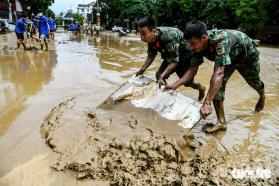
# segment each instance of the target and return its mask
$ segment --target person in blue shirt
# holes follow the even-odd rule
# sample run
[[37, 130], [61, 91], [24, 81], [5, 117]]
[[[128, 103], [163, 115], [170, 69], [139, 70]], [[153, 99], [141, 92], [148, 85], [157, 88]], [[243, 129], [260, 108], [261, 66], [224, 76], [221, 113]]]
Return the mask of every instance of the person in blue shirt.
[[45, 43], [46, 50], [48, 50], [48, 46], [47, 39], [50, 29], [49, 25], [48, 20], [42, 13], [39, 13], [39, 26], [38, 28], [39, 32], [39, 36], [41, 44], [41, 50], [43, 50], [43, 46]]
[[28, 33], [26, 31], [26, 24], [27, 18], [28, 20], [27, 14], [24, 13], [22, 17], [21, 18], [17, 20], [16, 24], [15, 31], [17, 38], [17, 46], [18, 50], [20, 48], [20, 44], [22, 44], [25, 50], [27, 49], [26, 46], [25, 42], [24, 41], [24, 32]]
[[56, 25], [55, 20], [50, 17], [49, 17], [48, 21], [50, 29], [50, 37], [53, 41], [54, 40], [54, 36], [55, 28]]
[[76, 31], [77, 29], [77, 25], [75, 21], [73, 22], [69, 25], [69, 30], [72, 31]]

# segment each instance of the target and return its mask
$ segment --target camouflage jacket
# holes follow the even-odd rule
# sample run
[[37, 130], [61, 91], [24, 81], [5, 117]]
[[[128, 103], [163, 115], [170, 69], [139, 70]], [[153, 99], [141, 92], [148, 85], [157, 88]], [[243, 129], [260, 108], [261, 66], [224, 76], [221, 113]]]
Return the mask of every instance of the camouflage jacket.
[[[259, 53], [257, 49], [256, 50], [257, 43], [249, 37], [246, 34], [236, 30], [209, 30], [208, 33], [209, 41], [209, 45], [207, 49], [199, 53], [195, 53], [195, 58], [200, 58], [205, 57], [210, 60], [215, 62], [215, 67], [218, 67], [232, 64], [236, 64], [246, 62], [253, 62], [258, 60]], [[192, 65], [198, 65], [196, 61], [192, 62]]]
[[176, 62], [177, 64], [180, 60], [180, 55], [182, 52], [184, 57], [185, 56], [190, 57], [193, 53], [189, 47], [188, 46], [185, 39], [183, 37], [183, 32], [176, 28], [170, 27], [157, 27], [157, 37], [156, 41], [148, 44], [148, 56], [156, 56], [159, 51], [161, 53], [161, 57], [169, 63]]

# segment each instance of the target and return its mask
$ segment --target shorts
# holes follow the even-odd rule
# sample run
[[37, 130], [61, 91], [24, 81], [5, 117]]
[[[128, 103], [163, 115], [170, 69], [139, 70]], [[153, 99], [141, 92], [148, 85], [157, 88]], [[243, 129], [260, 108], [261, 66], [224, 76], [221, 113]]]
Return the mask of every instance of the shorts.
[[40, 38], [41, 42], [42, 40], [46, 40], [48, 36], [48, 34], [40, 34]]
[[16, 33], [17, 39], [22, 40], [24, 40], [24, 33]]
[[50, 30], [51, 33], [55, 32], [55, 30]]

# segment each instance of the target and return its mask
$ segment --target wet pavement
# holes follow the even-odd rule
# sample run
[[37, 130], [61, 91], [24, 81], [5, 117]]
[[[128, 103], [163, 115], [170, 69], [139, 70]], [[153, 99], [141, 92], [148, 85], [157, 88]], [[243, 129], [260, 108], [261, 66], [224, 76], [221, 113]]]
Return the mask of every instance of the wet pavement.
[[[55, 41], [51, 42], [49, 51], [32, 50], [28, 51], [15, 49], [16, 42], [14, 34], [0, 36], [0, 169], [0, 177], [13, 170], [15, 166], [22, 164], [40, 155], [51, 153], [40, 134], [40, 129], [43, 119], [51, 110], [55, 106], [64, 101], [73, 97], [81, 97], [91, 95], [100, 98], [93, 104], [99, 104], [118, 87], [134, 74], [141, 66], [146, 56], [146, 45], [140, 41], [138, 37], [119, 38], [111, 34], [104, 34], [99, 38], [85, 36], [77, 37], [68, 33], [57, 33]], [[208, 119], [200, 122], [193, 130], [194, 134], [199, 138], [214, 146], [220, 145], [230, 153], [235, 153], [238, 160], [240, 156], [248, 156], [254, 159], [272, 159], [275, 166], [279, 164], [279, 78], [279, 49], [263, 47], [260, 50], [261, 75], [266, 87], [266, 106], [263, 112], [252, 113], [258, 97], [256, 92], [250, 88], [242, 77], [236, 71], [227, 84], [225, 108], [228, 125], [228, 130], [213, 136], [204, 134], [201, 130], [202, 125], [215, 119], [214, 113]], [[200, 67], [196, 80], [209, 87], [209, 81], [213, 68], [213, 64], [207, 61]], [[159, 54], [155, 62], [146, 73], [148, 77], [153, 78], [160, 61]], [[195, 99], [198, 95], [197, 91], [183, 87], [178, 90]], [[174, 81], [177, 77], [173, 75], [168, 82]], [[273, 174], [279, 175], [278, 169]]]

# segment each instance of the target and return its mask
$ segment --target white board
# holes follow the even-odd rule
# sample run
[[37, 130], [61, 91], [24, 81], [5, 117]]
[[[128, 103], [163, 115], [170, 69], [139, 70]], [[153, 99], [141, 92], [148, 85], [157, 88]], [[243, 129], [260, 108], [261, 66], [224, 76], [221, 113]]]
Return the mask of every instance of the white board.
[[133, 105], [137, 107], [146, 108], [152, 109], [157, 112], [161, 116], [170, 120], [178, 120], [180, 121], [179, 125], [185, 128], [192, 128], [201, 118], [200, 112], [201, 104], [198, 102], [182, 94], [175, 91], [164, 91], [160, 90], [154, 81], [146, 77], [142, 76], [143, 77], [133, 77], [119, 89], [111, 96], [114, 101], [118, 101], [124, 99], [130, 99]]

